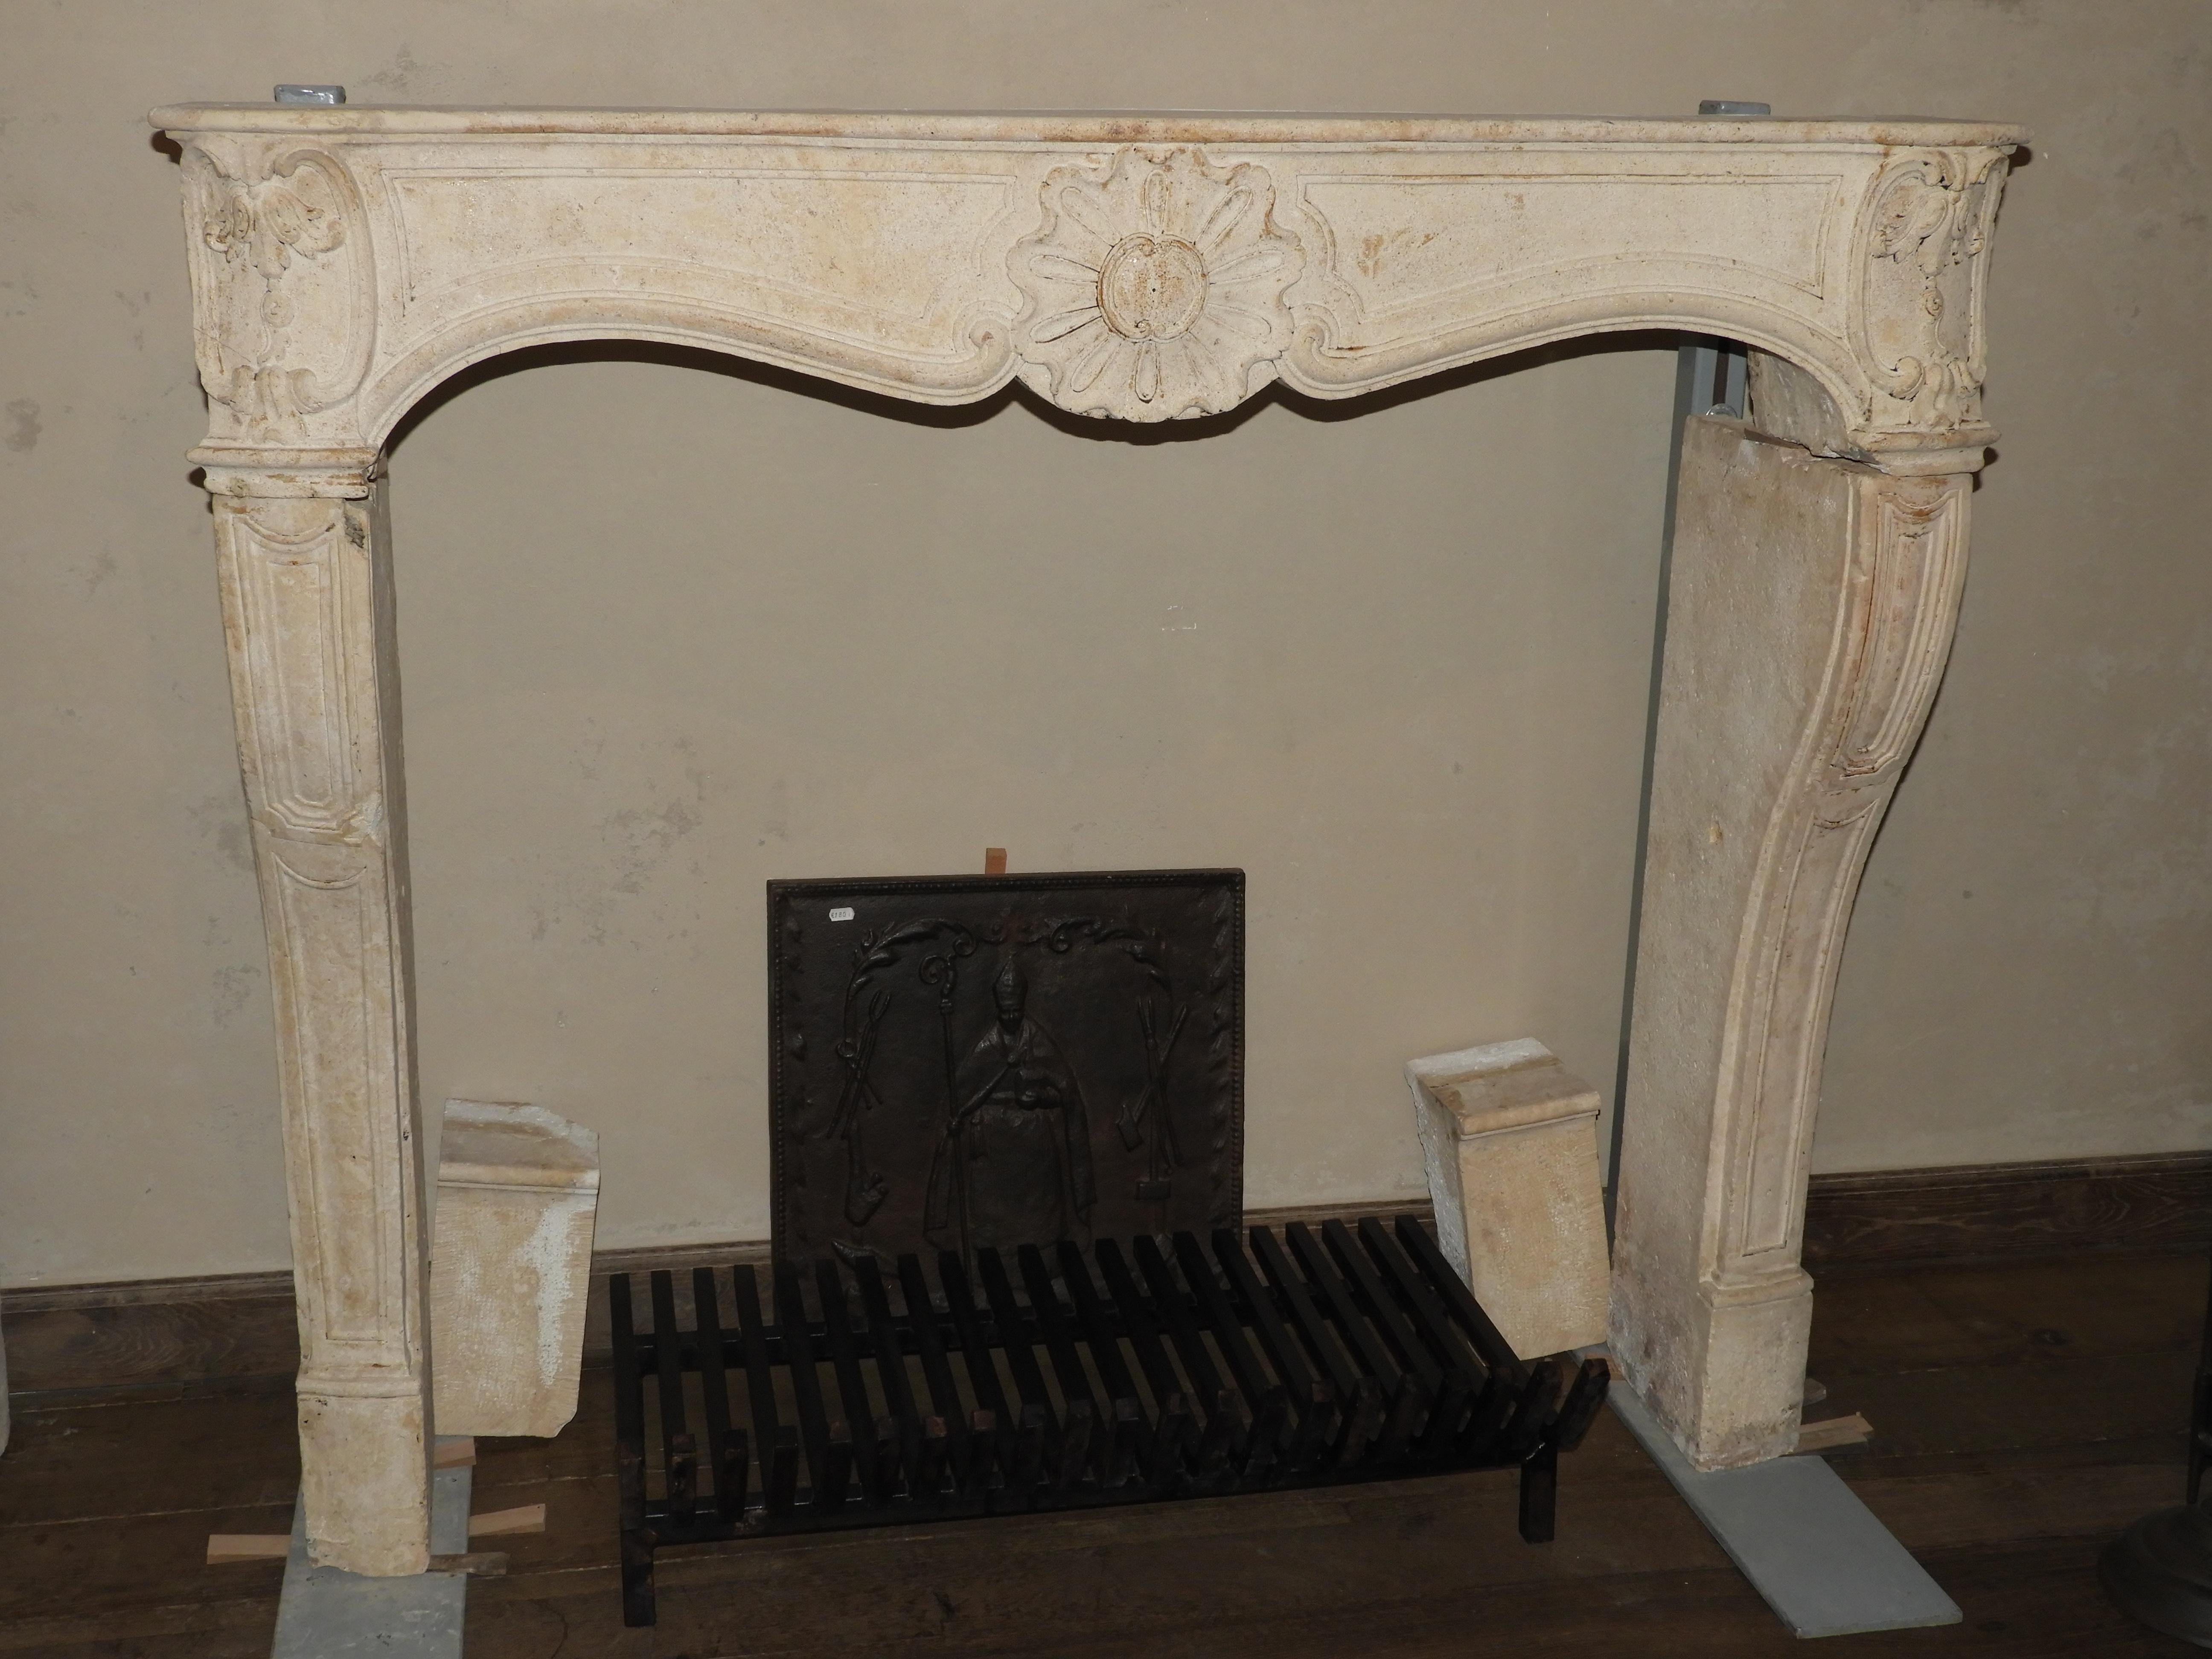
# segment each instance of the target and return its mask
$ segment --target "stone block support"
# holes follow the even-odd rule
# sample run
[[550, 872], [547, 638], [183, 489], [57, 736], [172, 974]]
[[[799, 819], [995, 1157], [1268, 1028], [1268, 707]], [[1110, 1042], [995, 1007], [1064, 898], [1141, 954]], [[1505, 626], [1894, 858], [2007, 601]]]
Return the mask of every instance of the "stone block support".
[[1683, 449], [1632, 1035], [1614, 1255], [1613, 1343], [1631, 1381], [1698, 1468], [1733, 1467], [1784, 1454], [1795, 1443], [1813, 1282], [1799, 1266], [1808, 1166], [1832, 996], [1847, 921], [1869, 845], [1926, 718], [1948, 653], [1964, 569], [1970, 476], [1896, 477], [1764, 437], [1732, 421], [1690, 420]]
[[434, 1264], [429, 1289], [430, 1316], [436, 1354], [435, 1429], [441, 1435], [551, 1437], [576, 1414], [599, 1178], [598, 1138], [592, 1131], [528, 1103], [447, 1101], [433, 1212]]
[[316, 1562], [384, 1577], [421, 1571], [428, 1565], [430, 1480], [420, 1124], [413, 1068], [408, 907], [387, 535], [380, 491], [362, 472], [261, 474], [209, 468], [238, 738], [272, 974], [301, 1360], [296, 1389], [307, 1534]]
[[1602, 1106], [1597, 1091], [1565, 1070], [1553, 1053], [1535, 1039], [1519, 1039], [1414, 1060], [1407, 1066], [1440, 1249], [1468, 1284], [1516, 1354], [1527, 1360], [1603, 1341], [1607, 1335], [1608, 1273], [1596, 1124]]

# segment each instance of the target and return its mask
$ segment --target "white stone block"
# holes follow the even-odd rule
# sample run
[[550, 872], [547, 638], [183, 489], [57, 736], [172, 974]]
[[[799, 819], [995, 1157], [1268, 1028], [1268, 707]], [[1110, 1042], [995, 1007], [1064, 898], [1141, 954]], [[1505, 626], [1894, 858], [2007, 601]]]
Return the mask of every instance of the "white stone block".
[[575, 1414], [599, 1175], [597, 1134], [537, 1106], [449, 1100], [446, 1103], [434, 1223], [430, 1294], [434, 1420], [440, 1435], [551, 1437]]
[[1523, 1038], [1417, 1060], [1407, 1066], [1440, 1244], [1519, 1357], [1528, 1358], [1604, 1341], [1607, 1328], [1608, 1270], [1595, 1125], [1601, 1103], [1594, 1088], [1565, 1071], [1548, 1048]]

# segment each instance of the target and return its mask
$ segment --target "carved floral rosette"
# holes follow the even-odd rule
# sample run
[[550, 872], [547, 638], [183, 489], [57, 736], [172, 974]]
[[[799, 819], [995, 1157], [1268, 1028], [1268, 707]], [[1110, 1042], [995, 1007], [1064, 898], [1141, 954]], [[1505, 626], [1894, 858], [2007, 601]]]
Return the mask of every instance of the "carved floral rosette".
[[1103, 168], [1057, 167], [1042, 186], [1042, 225], [1011, 250], [1008, 269], [1026, 301], [1013, 326], [1014, 344], [1030, 384], [1069, 412], [1150, 422], [1231, 410], [1269, 380], [1294, 331], [1283, 293], [1298, 276], [1303, 261], [1297, 240], [1273, 223], [1274, 183], [1261, 166], [1212, 167], [1195, 148], [1156, 151], [1128, 147]]

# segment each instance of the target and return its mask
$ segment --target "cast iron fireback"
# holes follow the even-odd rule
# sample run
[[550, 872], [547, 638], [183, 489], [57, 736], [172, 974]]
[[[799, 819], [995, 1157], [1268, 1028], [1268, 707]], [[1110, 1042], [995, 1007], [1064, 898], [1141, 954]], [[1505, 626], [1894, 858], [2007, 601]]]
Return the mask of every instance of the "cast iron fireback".
[[778, 1260], [975, 1249], [1239, 1226], [1242, 1204], [1243, 872], [1207, 870], [889, 879], [779, 881], [768, 884], [775, 1250]]

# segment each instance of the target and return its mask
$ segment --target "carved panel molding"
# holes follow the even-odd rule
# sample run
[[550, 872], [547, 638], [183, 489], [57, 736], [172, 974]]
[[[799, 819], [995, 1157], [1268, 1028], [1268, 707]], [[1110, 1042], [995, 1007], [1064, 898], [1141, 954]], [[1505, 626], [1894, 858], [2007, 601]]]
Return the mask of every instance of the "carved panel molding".
[[1817, 701], [1798, 755], [1770, 818], [1735, 974], [1744, 1021], [1723, 1087], [1722, 1118], [1729, 1124], [1724, 1230], [1713, 1273], [1723, 1287], [1798, 1278], [1805, 1185], [1830, 1005], [1848, 915], [1863, 866], [1905, 763], [1924, 726], [1948, 655], [1965, 573], [1968, 479], [1889, 478], [1867, 475], [1852, 482], [1841, 605]]

